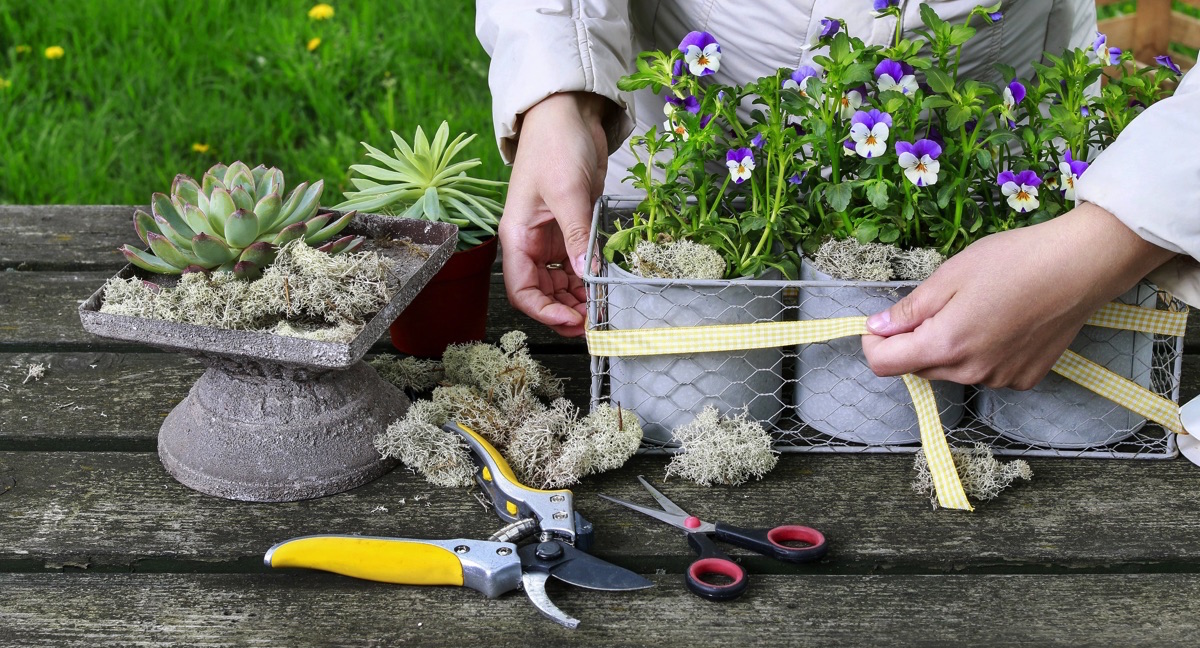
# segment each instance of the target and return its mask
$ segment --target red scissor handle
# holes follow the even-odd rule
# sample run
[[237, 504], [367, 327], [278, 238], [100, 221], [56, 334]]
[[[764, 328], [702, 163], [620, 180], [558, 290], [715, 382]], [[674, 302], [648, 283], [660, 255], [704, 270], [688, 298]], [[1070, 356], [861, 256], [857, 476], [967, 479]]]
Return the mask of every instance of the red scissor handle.
[[[686, 575], [687, 588], [697, 595], [710, 600], [719, 601], [730, 600], [738, 597], [746, 590], [748, 583], [746, 572], [742, 567], [728, 558], [706, 557], [694, 561], [688, 568]], [[731, 579], [728, 583], [711, 583], [713, 575]]]
[[[819, 531], [811, 527], [795, 525], [785, 525], [767, 529], [744, 529], [717, 522], [714, 535], [721, 540], [785, 562], [801, 563], [816, 560], [824, 556], [828, 548], [825, 536]], [[796, 546], [787, 543], [794, 543], [804, 546]]]

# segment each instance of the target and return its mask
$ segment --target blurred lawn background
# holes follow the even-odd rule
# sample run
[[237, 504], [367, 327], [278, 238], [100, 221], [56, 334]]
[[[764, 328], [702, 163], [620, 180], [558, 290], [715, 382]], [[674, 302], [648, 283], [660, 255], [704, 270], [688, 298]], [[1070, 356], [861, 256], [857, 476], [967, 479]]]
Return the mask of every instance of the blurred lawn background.
[[[488, 59], [473, 34], [474, 4], [471, 0], [350, 0], [329, 2], [335, 12], [327, 20], [309, 18], [312, 0], [0, 0], [0, 204], [146, 204], [154, 191], [167, 191], [177, 172], [198, 178], [212, 163], [237, 161], [280, 167], [290, 185], [323, 178], [327, 186], [323, 203], [337, 202], [348, 183], [347, 167], [364, 159], [360, 140], [390, 151], [390, 129], [409, 139], [418, 124], [431, 133], [444, 118], [453, 132], [479, 133], [464, 155], [483, 158], [482, 177], [508, 179], [492, 137], [487, 73]], [[47, 58], [46, 49], [62, 47], [62, 58]]]

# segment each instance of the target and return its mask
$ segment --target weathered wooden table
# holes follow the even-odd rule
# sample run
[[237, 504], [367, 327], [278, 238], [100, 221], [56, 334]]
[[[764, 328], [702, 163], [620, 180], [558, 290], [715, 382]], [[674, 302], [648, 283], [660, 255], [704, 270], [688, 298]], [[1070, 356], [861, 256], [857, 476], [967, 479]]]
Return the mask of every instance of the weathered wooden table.
[[[807, 523], [828, 533], [831, 553], [819, 564], [790, 566], [747, 555], [752, 587], [736, 602], [711, 604], [686, 592], [681, 573], [693, 557], [678, 532], [597, 498], [598, 491], [633, 500], [644, 497], [635, 475], [661, 476], [666, 458], [640, 455], [619, 471], [589, 479], [575, 489], [578, 508], [596, 524], [596, 555], [649, 576], [657, 587], [633, 593], [600, 593], [552, 583], [549, 594], [563, 610], [583, 620], [579, 630], [569, 631], [543, 618], [520, 592], [490, 601], [471, 589], [389, 586], [322, 573], [266, 570], [262, 553], [280, 539], [317, 533], [486, 538], [499, 523], [465, 491], [438, 489], [401, 469], [350, 493], [294, 504], [251, 504], [211, 498], [185, 488], [166, 475], [155, 453], [159, 423], [201, 373], [200, 365], [181, 356], [93, 338], [81, 330], [76, 309], [123, 261], [115, 247], [134, 240], [129, 207], [9, 207], [0, 207], [0, 646], [179, 645], [349, 646], [434, 645], [750, 645], [1013, 644], [1194, 645], [1200, 623], [1200, 469], [1185, 461], [1031, 460], [1036, 476], [971, 514], [933, 510], [910, 490], [911, 456], [785, 455], [766, 479], [734, 488], [706, 488], [672, 480], [668, 494], [692, 512], [742, 525]], [[496, 276], [490, 336], [522, 327], [539, 358], [569, 380], [572, 399], [586, 403], [587, 360], [580, 341], [562, 339], [512, 312]], [[1184, 398], [1198, 393], [1200, 357], [1186, 356]], [[31, 362], [49, 366], [43, 379], [22, 383]]]

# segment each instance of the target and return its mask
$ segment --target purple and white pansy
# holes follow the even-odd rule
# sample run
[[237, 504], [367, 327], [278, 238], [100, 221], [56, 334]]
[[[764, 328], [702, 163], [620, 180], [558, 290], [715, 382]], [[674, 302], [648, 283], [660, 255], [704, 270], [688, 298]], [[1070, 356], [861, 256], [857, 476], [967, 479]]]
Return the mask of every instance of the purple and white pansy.
[[1027, 96], [1027, 91], [1024, 85], [1017, 80], [1013, 80], [1002, 90], [1002, 112], [1005, 117], [1010, 128], [1016, 126], [1013, 120], [1016, 106], [1022, 102]]
[[884, 154], [887, 149], [887, 141], [892, 123], [891, 116], [876, 109], [868, 111], [858, 111], [851, 117], [850, 139], [847, 148], [852, 141], [854, 153], [865, 158], [877, 157]]
[[1170, 55], [1160, 55], [1155, 57], [1154, 61], [1161, 66], [1166, 68], [1178, 75], [1182, 75], [1182, 70], [1175, 64]]
[[1089, 166], [1087, 162], [1082, 160], [1074, 160], [1069, 149], [1065, 152], [1064, 159], [1060, 164], [1059, 168], [1061, 175], [1061, 184], [1066, 200], [1075, 200], [1075, 185], [1079, 178]]
[[782, 89], [793, 89], [798, 90], [802, 96], [808, 97], [807, 89], [807, 85], [810, 79], [818, 77], [819, 73], [816, 69], [811, 66], [804, 65], [799, 67], [791, 73], [788, 79], [784, 80], [782, 84]]
[[762, 132], [755, 134], [750, 143], [751, 148], [761, 148], [764, 142], [764, 138]]
[[691, 31], [681, 42], [678, 49], [683, 54], [690, 73], [696, 76], [704, 76], [714, 74], [720, 69], [721, 47], [712, 35], [707, 32]]
[[755, 167], [755, 162], [752, 149], [748, 148], [738, 148], [727, 151], [727, 165], [731, 177], [735, 183], [740, 184], [751, 177], [751, 173]]
[[685, 125], [680, 121], [669, 119], [664, 122], [663, 127], [667, 141], [673, 141], [677, 138], [685, 142], [689, 139], [689, 134]]
[[1041, 205], [1038, 199], [1038, 187], [1042, 181], [1033, 170], [1026, 170], [1015, 174], [1011, 171], [1003, 171], [998, 175], [997, 183], [1001, 188], [1002, 194], [1006, 196], [1008, 204], [1016, 211], [1023, 213], [1035, 210]]
[[829, 17], [819, 20], [821, 27], [819, 38], [828, 38], [834, 36], [840, 31], [841, 25], [840, 21]]
[[942, 152], [941, 145], [929, 139], [920, 139], [913, 143], [903, 142], [897, 142], [895, 148], [898, 155], [899, 164], [903, 170], [906, 178], [918, 187], [930, 186], [937, 182], [940, 165], [937, 158]]
[[877, 66], [874, 71], [878, 89], [881, 92], [892, 90], [908, 95], [915, 93], [919, 88], [913, 71], [907, 68], [900, 62], [889, 59], [884, 59]]
[[681, 108], [693, 114], [698, 114], [700, 110], [700, 102], [698, 98], [692, 95], [689, 95], [681, 99], [671, 94], [667, 94], [665, 98], [664, 113], [668, 116], [674, 115], [675, 111]]
[[850, 120], [862, 105], [865, 89], [860, 87], [846, 92], [840, 100], [838, 108], [841, 119], [846, 120]]

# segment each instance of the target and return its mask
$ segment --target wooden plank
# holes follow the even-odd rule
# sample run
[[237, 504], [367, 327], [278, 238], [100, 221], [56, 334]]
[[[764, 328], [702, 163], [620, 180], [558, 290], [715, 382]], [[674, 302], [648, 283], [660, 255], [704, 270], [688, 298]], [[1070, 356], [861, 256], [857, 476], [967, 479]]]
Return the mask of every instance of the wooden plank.
[[[161, 421], [173, 407], [184, 398], [204, 369], [198, 362], [176, 354], [144, 353], [0, 353], [0, 450], [127, 450], [154, 451]], [[569, 355], [539, 355], [538, 359], [565, 382], [566, 396], [581, 407], [587, 407], [590, 381], [590, 371], [586, 356]], [[27, 374], [26, 367], [34, 362], [49, 366], [43, 379], [21, 383]], [[153, 388], [132, 388], [152, 383]]]
[[1171, 19], [1171, 0], [1139, 0], [1137, 6], [1137, 21], [1135, 31], [1133, 48], [1136, 55], [1141, 61], [1150, 61], [1156, 56], [1168, 53], [1169, 36]]
[[885, 636], [887, 645], [1190, 645], [1200, 624], [1186, 603], [1200, 594], [1200, 576], [1189, 574], [1146, 575], [872, 576], [757, 577], [740, 600], [716, 605], [687, 593], [678, 575], [652, 576], [654, 589], [607, 594], [552, 584], [548, 594], [559, 607], [580, 619], [580, 627], [569, 631], [540, 616], [520, 591], [490, 601], [475, 592], [446, 587], [409, 587], [357, 582], [333, 576], [281, 573], [257, 575], [197, 574], [64, 574], [60, 575], [0, 574], [6, 604], [0, 610], [6, 641], [25, 647], [88, 648], [101, 645], [210, 646], [439, 646], [490, 645], [565, 646], [879, 646]]
[[[911, 492], [912, 456], [889, 455], [825, 456], [791, 454], [762, 480], [735, 487], [702, 487], [677, 479], [662, 486], [667, 495], [696, 515], [748, 527], [802, 522], [823, 530], [831, 540], [830, 554], [819, 563], [795, 567], [750, 554], [743, 562], [752, 573], [948, 573], [1020, 573], [1051, 568], [1100, 573], [1173, 570], [1196, 571], [1200, 564], [1200, 489], [1195, 488], [1198, 468], [1185, 461], [1106, 461], [1030, 459], [1035, 477], [969, 513], [931, 509], [928, 500]], [[0, 452], [0, 477], [16, 484], [0, 497], [0, 570], [28, 571], [74, 565], [103, 570], [240, 571], [254, 568], [265, 549], [288, 537], [324, 533], [428, 537], [486, 537], [501, 525], [465, 490], [435, 488], [402, 468], [351, 492], [305, 502], [273, 504], [231, 502], [195, 493], [170, 479], [153, 453]], [[651, 501], [635, 479], [640, 474], [661, 485], [667, 457], [641, 455], [617, 471], [588, 479], [574, 488], [577, 507], [597, 528], [594, 554], [648, 574], [660, 569], [679, 574], [691, 560], [689, 549], [675, 529], [598, 498], [597, 492], [644, 503]]]
[[0, 230], [6, 234], [0, 238], [0, 270], [10, 268], [44, 270], [118, 269], [127, 263], [117, 250], [122, 244], [139, 242], [132, 226], [133, 206], [105, 205], [98, 206], [62, 205], [26, 206], [22, 205], [0, 205]]
[[1191, 48], [1200, 48], [1200, 19], [1177, 12], [1172, 12], [1171, 19], [1169, 41], [1173, 43], [1178, 43]]
[[[77, 311], [78, 305], [104, 284], [114, 272], [106, 270], [87, 271], [0, 272], [0, 350], [147, 350], [140, 346], [97, 338], [82, 329]], [[530, 345], [541, 350], [582, 353], [587, 350], [583, 338], [563, 338], [551, 330], [514, 309], [508, 302], [504, 292], [502, 276], [496, 273], [493, 277], [489, 299], [489, 317], [488, 340], [493, 343], [509, 330], [521, 330], [527, 333]], [[390, 349], [386, 339], [378, 351]]]
[[1110, 47], [1118, 47], [1124, 50], [1134, 46], [1136, 28], [1138, 17], [1134, 14], [1126, 14], [1118, 17], [1102, 21], [1098, 25], [1098, 30], [1107, 35], [1107, 42]]

